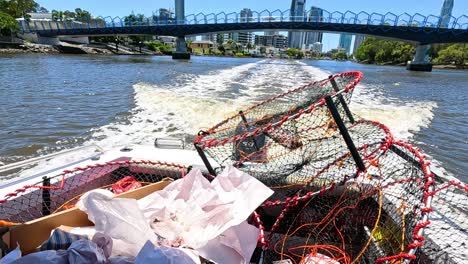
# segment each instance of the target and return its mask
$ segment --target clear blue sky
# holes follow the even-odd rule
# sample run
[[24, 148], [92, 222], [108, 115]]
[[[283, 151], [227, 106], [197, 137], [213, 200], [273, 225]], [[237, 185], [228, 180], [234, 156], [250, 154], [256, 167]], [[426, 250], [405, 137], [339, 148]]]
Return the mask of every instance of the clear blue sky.
[[[382, 13], [391, 12], [396, 14], [400, 14], [406, 12], [411, 14], [418, 13], [425, 15], [439, 15], [444, 0], [306, 0], [306, 6], [308, 10], [312, 5], [320, 7], [329, 11], [339, 11], [344, 12], [348, 10], [357, 13], [361, 11]], [[149, 15], [161, 8], [174, 8], [174, 0], [105, 0], [35, 0], [41, 5], [50, 10], [54, 9], [61, 10], [72, 10], [78, 7], [90, 11], [93, 16], [124, 16], [134, 12]], [[222, 11], [227, 12], [238, 12], [245, 7], [256, 11], [260, 11], [264, 9], [274, 10], [276, 9], [285, 10], [290, 8], [291, 0], [231, 0], [227, 1], [215, 0], [185, 0], [185, 14], [195, 14], [201, 12], [208, 13], [212, 12], [217, 13]], [[468, 0], [454, 0], [453, 16], [468, 15]], [[338, 42], [338, 34], [325, 34], [323, 40], [324, 50], [328, 50], [337, 46]]]

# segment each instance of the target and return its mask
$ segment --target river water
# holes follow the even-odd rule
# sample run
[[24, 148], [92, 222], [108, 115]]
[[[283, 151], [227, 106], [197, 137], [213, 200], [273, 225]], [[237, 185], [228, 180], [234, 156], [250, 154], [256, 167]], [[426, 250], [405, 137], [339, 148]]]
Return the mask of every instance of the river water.
[[239, 109], [270, 96], [318, 79], [326, 78], [329, 74], [350, 70], [358, 70], [364, 72], [364, 78], [354, 93], [351, 108], [358, 115], [383, 122], [389, 126], [395, 137], [407, 140], [420, 147], [433, 158], [435, 164], [447, 173], [468, 182], [468, 71], [435, 70], [431, 73], [410, 72], [401, 67], [363, 65], [349, 62], [321, 61], [293, 61], [285, 60], [194, 57], [189, 62], [175, 61], [168, 57], [116, 56], [82, 56], [23, 54], [19, 55], [0, 55], [0, 161], [0, 165], [68, 148], [90, 144], [96, 144], [104, 148], [133, 143], [152, 144], [156, 137], [169, 136], [186, 137], [189, 141], [201, 129], [206, 129]]

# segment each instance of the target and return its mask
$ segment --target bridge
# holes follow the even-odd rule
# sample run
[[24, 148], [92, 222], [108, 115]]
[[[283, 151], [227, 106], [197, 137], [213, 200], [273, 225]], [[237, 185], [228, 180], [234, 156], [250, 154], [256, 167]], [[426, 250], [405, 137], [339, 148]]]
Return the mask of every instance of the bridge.
[[452, 17], [447, 26], [440, 26], [441, 18], [433, 15], [425, 16], [417, 13], [412, 15], [406, 13], [399, 15], [391, 13], [382, 14], [361, 12], [357, 13], [348, 10], [344, 13], [336, 11], [331, 13], [325, 10], [323, 16], [312, 18], [306, 16], [294, 17], [289, 15], [289, 10], [283, 11], [277, 10], [273, 11], [266, 10], [259, 12], [252, 11], [253, 17], [241, 18], [239, 13], [219, 13], [188, 15], [182, 20], [155, 20], [149, 17], [139, 21], [131, 22], [119, 17], [99, 17], [84, 21], [77, 21], [69, 19], [46, 21], [31, 21], [23, 20], [19, 23], [22, 33], [36, 33], [44, 37], [67, 36], [93, 36], [116, 35], [162, 35], [182, 37], [184, 36], [223, 32], [258, 31], [269, 30], [339, 32], [377, 36], [424, 44], [439, 43], [451, 43], [468, 42], [468, 16]]
[[375, 36], [411, 42], [425, 48], [418, 48], [416, 57], [424, 58], [429, 43], [468, 43], [468, 16], [442, 18], [434, 15], [411, 14], [405, 13], [397, 15], [390, 12], [383, 14], [362, 12], [356, 13], [351, 11], [341, 12], [337, 11], [331, 12], [323, 10], [323, 15], [312, 17], [308, 16], [309, 12], [304, 12], [303, 16], [290, 16], [290, 10], [264, 10], [259, 12], [253, 11], [250, 17], [242, 17], [239, 12], [227, 13], [223, 12], [206, 14], [202, 13], [184, 16], [183, 0], [176, 0], [176, 19], [157, 20], [149, 18], [131, 22], [120, 17], [99, 17], [90, 19], [86, 21], [79, 21], [68, 19], [43, 21], [20, 20], [19, 25], [23, 33], [34, 33], [42, 37], [73, 36], [137, 35], [165, 35], [178, 37], [176, 53], [186, 53], [184, 36], [212, 33], [273, 30], [282, 31], [305, 31], [338, 32]]

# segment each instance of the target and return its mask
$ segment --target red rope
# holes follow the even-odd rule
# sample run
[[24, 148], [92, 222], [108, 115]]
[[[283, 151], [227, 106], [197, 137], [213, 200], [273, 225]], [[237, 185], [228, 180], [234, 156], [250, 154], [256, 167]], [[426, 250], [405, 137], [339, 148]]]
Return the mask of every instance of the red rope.
[[125, 166], [142, 164], [146, 164], [159, 165], [178, 168], [183, 170], [182, 174], [184, 175], [187, 168], [186, 166], [179, 164], [159, 161], [141, 160], [127, 160], [125, 161], [117, 161], [105, 162], [105, 164], [101, 164], [99, 163], [91, 165], [88, 165], [84, 167], [77, 167], [71, 170], [64, 170], [57, 176], [61, 176], [61, 180], [59, 185], [57, 186], [30, 185], [26, 185], [21, 188], [17, 189], [13, 192], [5, 194], [4, 199], [0, 199], [0, 204], [8, 202], [8, 198], [18, 196], [18, 194], [22, 193], [29, 189], [37, 189], [58, 190], [63, 188], [65, 183], [65, 175], [74, 173], [80, 171], [80, 172], [84, 171], [98, 167], [101, 168], [105, 166], [115, 166], [113, 165]]

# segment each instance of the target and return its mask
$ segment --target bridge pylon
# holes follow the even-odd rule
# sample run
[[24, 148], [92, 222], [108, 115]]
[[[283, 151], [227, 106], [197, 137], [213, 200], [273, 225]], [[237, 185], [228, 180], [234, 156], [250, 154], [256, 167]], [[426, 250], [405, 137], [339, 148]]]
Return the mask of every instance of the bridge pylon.
[[423, 71], [430, 72], [432, 71], [431, 54], [432, 48], [430, 44], [423, 44], [425, 45], [421, 45], [417, 46], [415, 55], [412, 61], [408, 63], [407, 68], [407, 70], [416, 71]]
[[[178, 36], [176, 42], [176, 49], [172, 54], [172, 58], [175, 59], [190, 59], [190, 54], [187, 50], [185, 38], [185, 36]], [[185, 24], [185, 12], [184, 1], [186, 0], [175, 0], [175, 6], [176, 24]]]
[[186, 59], [186, 60], [190, 59], [190, 54], [187, 50], [187, 48], [185, 38], [184, 36], [178, 36], [176, 42], [176, 49], [177, 50], [173, 51], [172, 56], [173, 59]]

